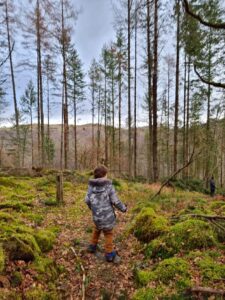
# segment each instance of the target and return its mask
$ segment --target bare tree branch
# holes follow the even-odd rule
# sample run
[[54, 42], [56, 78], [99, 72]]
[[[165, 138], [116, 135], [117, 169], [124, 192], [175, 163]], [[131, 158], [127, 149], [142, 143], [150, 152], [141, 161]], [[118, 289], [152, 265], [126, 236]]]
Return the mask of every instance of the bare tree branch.
[[183, 0], [183, 5], [186, 12], [188, 14], [192, 17], [199, 21], [202, 24], [209, 27], [216, 29], [225, 29], [225, 23], [215, 23], [209, 22], [205, 20], [198, 14], [193, 12], [190, 8], [189, 4], [187, 0]]
[[14, 50], [15, 43], [14, 41], [11, 49], [7, 57], [0, 63], [0, 67], [1, 67], [6, 63], [9, 58], [11, 54]]
[[152, 200], [159, 195], [160, 195], [160, 194], [162, 190], [170, 181], [171, 180], [184, 169], [188, 167], [192, 162], [193, 164], [193, 162], [201, 152], [200, 152], [196, 155], [194, 156], [195, 149], [194, 147], [191, 155], [189, 159], [185, 165], [180, 168], [169, 177], [161, 186], [157, 193], [153, 195], [150, 199], [151, 200]]
[[225, 89], [225, 84], [212, 81], [209, 81], [202, 77], [198, 71], [197, 72], [197, 68], [195, 64], [194, 66], [194, 70], [197, 75], [202, 82], [206, 84], [212, 85], [212, 86]]

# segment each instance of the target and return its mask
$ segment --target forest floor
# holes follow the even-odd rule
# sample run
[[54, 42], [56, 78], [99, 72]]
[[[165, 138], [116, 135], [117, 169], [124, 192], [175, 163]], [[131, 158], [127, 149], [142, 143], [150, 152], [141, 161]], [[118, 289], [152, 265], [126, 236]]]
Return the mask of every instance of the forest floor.
[[[65, 299], [82, 299], [82, 287], [83, 273], [81, 269], [81, 264], [85, 270], [85, 289], [86, 299], [125, 299], [130, 298], [135, 291], [133, 277], [133, 268], [134, 262], [141, 260], [142, 255], [137, 253], [135, 249], [138, 243], [136, 239], [131, 235], [127, 235], [127, 226], [130, 220], [130, 214], [117, 213], [118, 223], [114, 231], [115, 243], [116, 249], [121, 257], [122, 261], [119, 265], [102, 261], [93, 254], [89, 254], [86, 250], [88, 243], [90, 239], [93, 225], [91, 213], [84, 203], [84, 198], [86, 190], [86, 185], [75, 188], [73, 196], [67, 194], [65, 198], [65, 204], [61, 209], [56, 212], [48, 212], [45, 225], [47, 228], [53, 224], [57, 226], [61, 229], [54, 248], [49, 255], [52, 256], [57, 263], [64, 266], [66, 270], [58, 280], [58, 286]], [[101, 234], [100, 243], [101, 248], [104, 249], [104, 236]], [[128, 205], [130, 210], [133, 206], [133, 202], [130, 198]], [[76, 252], [77, 258], [72, 251], [71, 246]]]
[[[86, 251], [91, 236], [93, 225], [90, 211], [84, 202], [87, 189], [87, 178], [78, 178], [69, 177], [64, 183], [64, 204], [58, 206], [55, 202], [55, 175], [50, 175], [39, 178], [19, 177], [0, 177], [0, 300], [77, 300], [82, 299], [82, 288], [85, 289], [86, 300], [109, 300], [182, 299], [193, 299], [190, 297], [184, 298], [184, 292], [188, 287], [199, 286], [220, 290], [224, 288], [225, 276], [225, 234], [206, 221], [190, 219], [190, 214], [218, 215], [225, 217], [225, 200], [222, 196], [211, 198], [203, 194], [166, 188], [160, 197], [151, 202], [150, 198], [159, 188], [159, 184], [150, 185], [116, 180], [114, 182], [119, 198], [128, 205], [128, 213], [124, 214], [117, 212], [117, 223], [114, 234], [114, 244], [122, 260], [119, 265], [103, 261]], [[101, 235], [100, 246], [104, 250], [104, 237]], [[224, 299], [215, 296], [209, 299]], [[224, 226], [223, 222], [218, 225]]]

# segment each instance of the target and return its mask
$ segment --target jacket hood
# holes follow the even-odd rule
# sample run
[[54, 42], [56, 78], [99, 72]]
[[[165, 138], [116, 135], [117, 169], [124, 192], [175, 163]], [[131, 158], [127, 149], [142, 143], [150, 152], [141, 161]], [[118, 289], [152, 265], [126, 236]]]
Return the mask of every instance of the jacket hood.
[[95, 179], [90, 179], [89, 181], [89, 185], [93, 187], [103, 187], [107, 185], [112, 183], [111, 180], [103, 178], [99, 178]]

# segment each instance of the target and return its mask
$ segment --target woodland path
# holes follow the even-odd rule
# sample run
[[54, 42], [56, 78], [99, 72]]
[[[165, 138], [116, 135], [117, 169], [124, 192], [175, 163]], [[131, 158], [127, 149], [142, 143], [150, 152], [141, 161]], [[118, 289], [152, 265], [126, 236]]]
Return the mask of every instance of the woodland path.
[[[74, 196], [66, 195], [65, 200], [65, 205], [53, 212], [49, 212], [46, 218], [46, 226], [54, 225], [60, 228], [60, 233], [53, 249], [49, 254], [57, 263], [64, 266], [65, 270], [59, 278], [57, 286], [59, 291], [60, 299], [77, 300], [82, 299], [82, 277], [83, 273], [81, 269], [81, 263], [85, 270], [85, 299], [95, 300], [100, 299], [130, 299], [134, 291], [133, 270], [134, 262], [142, 258], [135, 249], [137, 246], [137, 242], [131, 235], [127, 234], [126, 230], [130, 217], [129, 213], [125, 214], [117, 213], [118, 217], [118, 223], [115, 229], [114, 242], [117, 250], [122, 259], [120, 265], [104, 262], [98, 259], [92, 254], [87, 253], [86, 248], [84, 244], [88, 243], [91, 236], [92, 222], [91, 213], [84, 203], [85, 189], [79, 190]], [[102, 248], [104, 244], [104, 237], [101, 235], [100, 244]], [[76, 251], [78, 258], [76, 258], [71, 249], [71, 245]], [[129, 201], [129, 210], [133, 206]]]

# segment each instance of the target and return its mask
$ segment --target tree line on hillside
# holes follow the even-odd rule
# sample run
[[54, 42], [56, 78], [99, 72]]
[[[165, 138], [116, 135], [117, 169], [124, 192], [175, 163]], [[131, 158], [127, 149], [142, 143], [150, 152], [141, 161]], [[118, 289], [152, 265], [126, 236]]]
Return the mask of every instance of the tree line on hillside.
[[[87, 80], [76, 46], [76, 36], [74, 32], [79, 14], [70, 0], [32, 0], [25, 7], [10, 0], [5, 0], [0, 3], [1, 56], [0, 61], [0, 119], [2, 123], [9, 104], [15, 108], [12, 117], [15, 166], [25, 166], [27, 151], [32, 156], [31, 165], [54, 167], [56, 158], [60, 160], [59, 168], [64, 169], [82, 169], [86, 167], [81, 161], [81, 146], [77, 123], [84, 113], [84, 109], [91, 111], [92, 121], [91, 136], [86, 145], [88, 149], [84, 154], [91, 157], [91, 167], [102, 162], [115, 172], [133, 177], [143, 176], [150, 181], [156, 181], [160, 178], [167, 177], [189, 162], [194, 147], [196, 153], [201, 152], [189, 168], [183, 169], [182, 177], [198, 177], [208, 181], [212, 173], [224, 185], [225, 161], [225, 122], [224, 73], [221, 67], [225, 64], [224, 47], [224, 9], [220, 0], [173, 0], [114, 0], [115, 39], [102, 47], [100, 58], [94, 58], [89, 69]], [[61, 140], [54, 141], [51, 127], [53, 112], [56, 107], [61, 116]], [[22, 97], [17, 97], [21, 74], [25, 69], [29, 72], [30, 78]], [[140, 143], [141, 126], [144, 131], [144, 143]], [[0, 154], [4, 147], [3, 137], [0, 143]], [[56, 154], [56, 143], [60, 144], [58, 156]]]

